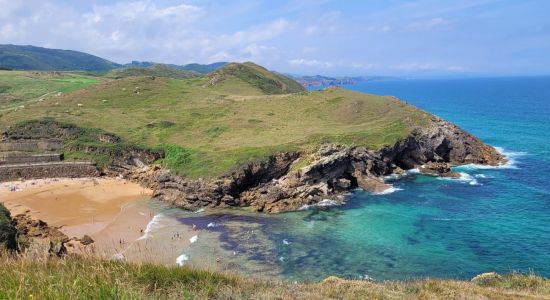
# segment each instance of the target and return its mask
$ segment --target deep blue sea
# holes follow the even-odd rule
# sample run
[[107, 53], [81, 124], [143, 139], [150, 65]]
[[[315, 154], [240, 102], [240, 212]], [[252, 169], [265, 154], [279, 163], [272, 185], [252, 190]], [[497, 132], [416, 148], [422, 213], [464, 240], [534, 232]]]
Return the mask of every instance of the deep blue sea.
[[510, 163], [502, 168], [486, 168], [478, 166], [468, 166], [456, 168], [463, 176], [459, 179], [441, 179], [412, 174], [393, 181], [395, 191], [384, 195], [374, 195], [360, 191], [353, 192], [345, 205], [275, 215], [229, 214], [178, 216], [185, 224], [195, 224], [210, 234], [199, 234], [199, 240], [184, 252], [190, 264], [200, 265], [211, 264], [215, 256], [228, 268], [238, 269], [248, 274], [280, 277], [289, 280], [312, 281], [335, 275], [347, 278], [410, 279], [421, 277], [435, 277], [468, 279], [479, 273], [488, 271], [505, 272], [515, 271], [532, 272], [550, 277], [550, 77], [516, 78], [378, 81], [344, 86], [348, 88], [369, 93], [396, 96], [402, 100], [457, 124], [489, 144], [500, 148], [510, 159]]

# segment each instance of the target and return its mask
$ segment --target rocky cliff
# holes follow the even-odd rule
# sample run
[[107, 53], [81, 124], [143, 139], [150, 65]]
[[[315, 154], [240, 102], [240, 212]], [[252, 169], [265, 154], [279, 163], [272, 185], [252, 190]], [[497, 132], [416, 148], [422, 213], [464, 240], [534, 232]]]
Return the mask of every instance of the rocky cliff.
[[[278, 212], [298, 209], [303, 206], [317, 203], [325, 199], [343, 202], [341, 195], [351, 189], [358, 187], [373, 192], [380, 192], [391, 187], [383, 182], [383, 176], [418, 167], [429, 175], [455, 176], [449, 167], [469, 163], [495, 165], [505, 162], [505, 158], [492, 147], [453, 124], [434, 117], [432, 125], [416, 129], [405, 139], [391, 146], [375, 152], [362, 147], [327, 144], [321, 146], [317, 152], [312, 154], [293, 152], [276, 154], [263, 161], [254, 162], [227, 176], [213, 180], [189, 180], [171, 174], [168, 170], [144, 168], [130, 172], [127, 176], [142, 182], [155, 189], [154, 197], [186, 209], [195, 210], [204, 207], [249, 206], [259, 212]], [[296, 168], [305, 160], [305, 167]]]

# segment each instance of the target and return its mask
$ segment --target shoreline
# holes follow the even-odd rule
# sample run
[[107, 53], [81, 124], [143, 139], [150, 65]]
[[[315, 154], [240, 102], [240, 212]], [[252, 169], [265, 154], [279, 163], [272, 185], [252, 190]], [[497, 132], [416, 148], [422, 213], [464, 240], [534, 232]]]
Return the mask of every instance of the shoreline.
[[[158, 248], [146, 238], [142, 238], [147, 227], [154, 219], [156, 212], [150, 207], [146, 205], [145, 200], [150, 198], [152, 191], [137, 184], [123, 179], [103, 177], [97, 178], [56, 178], [6, 182], [0, 183], [0, 200], [13, 216], [25, 214], [33, 219], [43, 221], [56, 228], [69, 238], [75, 238], [79, 239], [86, 235], [90, 236], [95, 242], [87, 246], [71, 241], [66, 244], [73, 253], [98, 256], [105, 258], [112, 258], [123, 252], [125, 258], [130, 261], [141, 262], [149, 262]], [[189, 239], [182, 238], [172, 246], [178, 248], [177, 252], [189, 244]], [[154, 262], [169, 263], [169, 261], [155, 258]]]

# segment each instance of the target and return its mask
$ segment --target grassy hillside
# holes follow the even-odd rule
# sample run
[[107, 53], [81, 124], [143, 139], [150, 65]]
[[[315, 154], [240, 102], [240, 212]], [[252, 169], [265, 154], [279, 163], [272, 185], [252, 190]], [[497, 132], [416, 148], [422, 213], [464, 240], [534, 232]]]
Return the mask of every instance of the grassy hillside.
[[184, 79], [188, 78], [197, 77], [201, 74], [191, 71], [187, 71], [176, 69], [166, 65], [159, 64], [155, 64], [148, 67], [130, 67], [115, 69], [108, 72], [104, 77], [113, 78], [122, 78], [134, 76], [151, 76], [166, 77], [180, 79]]
[[7, 45], [0, 45], [0, 68], [20, 70], [46, 70], [69, 71], [81, 70], [92, 71], [104, 71], [119, 67], [119, 65], [99, 57], [77, 51], [67, 50], [53, 49], [31, 46]]
[[183, 267], [166, 267], [147, 264], [139, 265], [113, 261], [103, 261], [81, 258], [74, 258], [62, 260], [33, 260], [26, 258], [10, 258], [0, 255], [0, 299], [368, 299], [540, 299], [547, 299], [550, 295], [550, 281], [533, 275], [508, 274], [497, 280], [492, 280], [476, 283], [461, 281], [428, 279], [406, 282], [390, 282], [377, 283], [362, 281], [327, 280], [321, 283], [303, 284], [294, 284], [243, 278], [228, 274], [196, 270]]
[[[129, 142], [149, 147], [172, 145], [168, 153], [171, 158], [167, 162], [179, 162], [169, 166], [180, 174], [194, 178], [218, 176], [245, 162], [266, 156], [278, 150], [314, 150], [323, 142], [363, 145], [375, 150], [392, 144], [406, 136], [415, 126], [422, 126], [431, 121], [429, 115], [392, 97], [375, 96], [337, 88], [314, 92], [303, 91], [301, 86], [298, 93], [267, 95], [263, 83], [281, 79], [278, 75], [270, 73], [256, 81], [238, 78], [238, 71], [252, 69], [263, 74], [267, 70], [250, 64], [238, 65], [229, 65], [206, 77], [187, 79], [132, 77], [115, 80], [101, 79], [95, 84], [17, 109], [0, 109], [0, 129], [27, 120], [48, 118], [85, 127], [102, 129], [119, 135]], [[23, 86], [32, 89], [42, 86], [46, 81], [32, 79], [24, 82]], [[223, 81], [211, 84], [214, 74], [221, 74], [225, 76]], [[0, 72], [0, 83], [14, 74], [9, 72]], [[290, 83], [284, 89], [298, 84], [286, 78]], [[18, 80], [28, 80], [21, 73]]]
[[[166, 64], [162, 64], [174, 69], [194, 72], [205, 75], [218, 69], [229, 63], [225, 62], [215, 62], [217, 63], [206, 64], [202, 64], [194, 63], [184, 65]], [[158, 63], [143, 61], [132, 61], [131, 63], [125, 64], [124, 63], [123, 67], [139, 67], [146, 68], [158, 64]]]
[[193, 63], [182, 66], [181, 67], [182, 70], [194, 71], [195, 72], [203, 74], [207, 74], [217, 70], [218, 69], [228, 64], [227, 62], [215, 62], [217, 63], [207, 64], [201, 64]]
[[225, 88], [229, 92], [235, 91], [235, 86], [243, 82], [257, 89], [263, 94], [284, 94], [301, 92], [305, 90], [299, 83], [285, 76], [271, 72], [260, 66], [250, 62], [240, 64], [236, 63], [232, 63], [225, 66], [208, 75], [209, 83], [210, 85], [219, 87], [221, 89]]
[[79, 74], [70, 73], [48, 72], [7, 71], [0, 71], [0, 117], [4, 112], [20, 109], [34, 103], [48, 100], [52, 106], [52, 103], [59, 93], [66, 93], [80, 89], [103, 81], [103, 79]]

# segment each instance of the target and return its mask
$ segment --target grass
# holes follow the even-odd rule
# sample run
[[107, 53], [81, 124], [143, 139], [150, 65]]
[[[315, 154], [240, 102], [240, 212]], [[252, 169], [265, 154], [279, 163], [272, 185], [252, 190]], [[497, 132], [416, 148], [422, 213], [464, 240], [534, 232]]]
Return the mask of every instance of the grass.
[[23, 256], [9, 256], [5, 254], [0, 256], [0, 299], [366, 299], [519, 299], [541, 299], [550, 297], [550, 281], [534, 275], [513, 273], [503, 276], [500, 280], [481, 285], [466, 281], [425, 279], [412, 281], [391, 281], [378, 283], [365, 281], [349, 281], [338, 279], [327, 280], [320, 283], [289, 283], [241, 277], [232, 274], [191, 269], [186, 267], [170, 267], [148, 264], [135, 264], [117, 261], [108, 261], [78, 257], [63, 259], [33, 259]]
[[235, 77], [246, 83], [259, 89], [265, 94], [281, 94], [301, 92], [305, 90], [300, 84], [286, 77], [286, 76], [273, 73], [262, 67], [250, 62], [248, 62], [241, 64], [233, 63], [227, 65], [208, 76], [209, 79], [219, 82], [223, 85], [225, 81], [233, 77]]
[[166, 65], [156, 64], [149, 67], [130, 67], [115, 69], [108, 72], [104, 77], [115, 78], [122, 78], [134, 76], [153, 76], [175, 78], [183, 79], [188, 78], [197, 77], [201, 75], [197, 73], [192, 71], [179, 70]]
[[[167, 162], [177, 173], [194, 178], [211, 178], [225, 174], [241, 164], [268, 156], [277, 151], [312, 151], [325, 142], [364, 146], [374, 150], [392, 144], [408, 135], [415, 127], [425, 126], [431, 122], [430, 115], [391, 97], [376, 96], [337, 88], [314, 92], [300, 91], [295, 93], [269, 94], [270, 82], [287, 85], [280, 75], [270, 73], [261, 67], [249, 64], [242, 67], [231, 64], [206, 77], [186, 79], [178, 79], [162, 77], [130, 77], [117, 80], [97, 79], [98, 82], [41, 102], [35, 102], [22, 109], [0, 112], [0, 128], [5, 128], [26, 120], [48, 118], [88, 128], [97, 128], [119, 135], [127, 142], [153, 148], [168, 145], [177, 145], [189, 153], [185, 164], [177, 165]], [[26, 86], [30, 90], [43, 88], [48, 79], [21, 79], [20, 90]], [[7, 77], [19, 77], [32, 76], [24, 72], [0, 72], [0, 83]], [[238, 74], [242, 68], [252, 75], [260, 74], [265, 77], [252, 79]], [[224, 79], [214, 84], [210, 84], [213, 74], [224, 74]]]
[[23, 71], [0, 71], [0, 114], [23, 108], [20, 106], [26, 106], [41, 101], [55, 99], [58, 92], [66, 93], [80, 89], [103, 81], [99, 78], [72, 73], [31, 72]]

